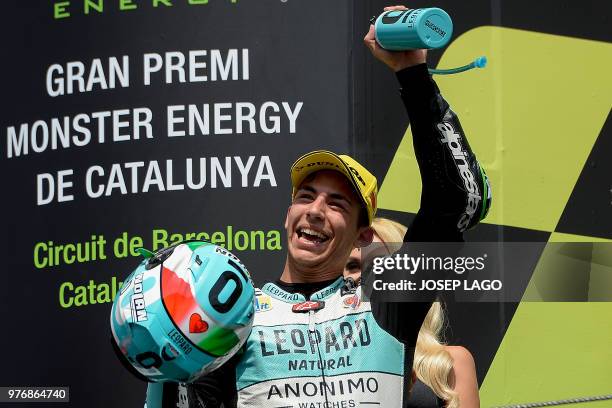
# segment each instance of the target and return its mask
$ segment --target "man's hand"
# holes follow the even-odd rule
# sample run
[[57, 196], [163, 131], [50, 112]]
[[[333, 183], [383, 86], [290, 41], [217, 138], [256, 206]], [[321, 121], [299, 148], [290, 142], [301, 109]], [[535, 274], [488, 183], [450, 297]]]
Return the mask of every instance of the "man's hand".
[[[423, 63], [426, 61], [426, 57], [427, 51], [422, 49], [405, 51], [388, 51], [384, 49], [376, 42], [375, 35], [374, 25], [370, 25], [368, 32], [364, 38], [364, 42], [374, 56], [388, 66], [395, 72], [399, 71], [405, 68]], [[399, 10], [407, 10], [406, 6], [401, 6], [384, 7], [384, 11]]]

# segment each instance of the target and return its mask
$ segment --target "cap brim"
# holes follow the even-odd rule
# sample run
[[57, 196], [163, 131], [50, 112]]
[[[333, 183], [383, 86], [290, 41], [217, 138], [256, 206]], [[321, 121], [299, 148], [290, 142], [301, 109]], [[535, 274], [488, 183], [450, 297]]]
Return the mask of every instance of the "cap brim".
[[324, 150], [317, 150], [306, 154], [297, 159], [291, 167], [292, 195], [293, 196], [306, 177], [318, 171], [327, 170], [337, 171], [344, 175], [349, 181], [369, 217], [368, 203], [365, 200], [357, 182], [348, 165], [344, 162], [340, 156], [332, 152]]

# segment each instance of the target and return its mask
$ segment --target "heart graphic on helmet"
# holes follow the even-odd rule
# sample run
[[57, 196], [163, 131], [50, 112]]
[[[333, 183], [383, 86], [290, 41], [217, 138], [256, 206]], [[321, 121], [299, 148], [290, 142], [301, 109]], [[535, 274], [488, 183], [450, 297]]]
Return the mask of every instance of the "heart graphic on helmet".
[[189, 332], [192, 333], [202, 333], [207, 331], [209, 327], [208, 323], [202, 319], [202, 317], [197, 313], [192, 313], [190, 317], [189, 326]]

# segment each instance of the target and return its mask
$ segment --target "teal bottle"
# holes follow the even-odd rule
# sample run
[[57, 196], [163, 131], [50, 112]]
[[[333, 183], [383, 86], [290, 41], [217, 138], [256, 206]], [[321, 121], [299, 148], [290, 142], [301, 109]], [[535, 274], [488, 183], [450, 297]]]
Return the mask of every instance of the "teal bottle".
[[387, 11], [378, 16], [374, 22], [376, 39], [380, 46], [388, 50], [394, 51], [416, 49], [431, 49], [444, 47], [451, 39], [453, 28], [453, 24], [449, 15], [443, 10], [439, 8], [422, 8], [416, 9]]

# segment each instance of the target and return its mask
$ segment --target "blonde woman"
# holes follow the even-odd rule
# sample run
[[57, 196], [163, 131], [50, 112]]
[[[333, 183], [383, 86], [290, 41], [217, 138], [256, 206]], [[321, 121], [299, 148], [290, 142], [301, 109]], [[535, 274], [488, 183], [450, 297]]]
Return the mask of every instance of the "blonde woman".
[[[416, 379], [409, 399], [409, 406], [415, 408], [479, 408], [478, 386], [474, 361], [470, 352], [465, 347], [445, 345], [441, 339], [445, 324], [443, 308], [441, 302], [434, 302], [427, 315], [419, 332], [414, 361], [414, 372]], [[374, 232], [374, 242], [382, 243], [389, 254], [397, 251], [400, 247], [407, 229], [404, 225], [385, 218], [378, 217], [373, 220], [372, 225]], [[361, 276], [361, 258], [360, 249], [356, 248], [351, 253], [345, 268], [344, 276], [351, 279], [358, 284]]]

